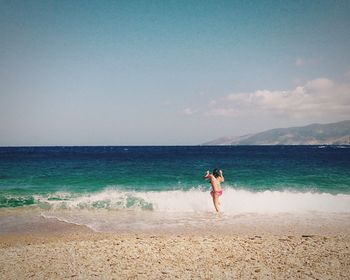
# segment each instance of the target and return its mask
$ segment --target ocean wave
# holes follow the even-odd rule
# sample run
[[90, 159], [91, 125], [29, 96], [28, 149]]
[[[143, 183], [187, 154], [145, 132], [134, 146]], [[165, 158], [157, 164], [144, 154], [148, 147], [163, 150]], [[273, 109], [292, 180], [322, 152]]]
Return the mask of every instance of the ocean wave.
[[32, 205], [36, 204], [34, 197], [29, 195], [25, 196], [20, 196], [4, 195], [0, 195], [0, 208], [13, 207], [18, 207]]
[[[107, 188], [99, 192], [89, 193], [83, 193], [58, 192], [45, 195], [19, 196], [2, 195], [0, 198], [0, 207], [10, 207], [33, 206], [45, 209], [97, 209], [120, 210], [148, 211], [161, 212], [204, 212], [213, 211], [212, 199], [208, 191], [201, 188], [195, 188], [188, 190], [156, 191], [128, 191], [115, 188]], [[226, 213], [279, 213], [284, 212], [288, 213], [317, 211], [318, 212], [326, 212], [337, 213], [339, 212], [350, 213], [350, 194], [338, 194], [320, 193], [308, 191], [302, 192], [298, 192], [290, 190], [278, 191], [273, 191], [269, 190], [257, 192], [229, 187], [223, 189], [223, 194], [220, 198], [221, 209]]]

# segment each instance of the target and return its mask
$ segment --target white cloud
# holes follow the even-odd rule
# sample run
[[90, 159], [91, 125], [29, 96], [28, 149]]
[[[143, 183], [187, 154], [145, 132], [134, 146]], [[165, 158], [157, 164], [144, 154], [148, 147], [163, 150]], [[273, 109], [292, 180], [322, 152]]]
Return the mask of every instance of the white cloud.
[[309, 59], [298, 57], [295, 61], [295, 66], [300, 67], [302, 67], [308, 65], [315, 65], [319, 64], [322, 60], [322, 57], [316, 58], [307, 58]]
[[198, 111], [197, 109], [193, 109], [189, 107], [188, 107], [184, 109], [183, 109], [182, 113], [186, 115], [192, 115], [198, 112]]
[[308, 82], [306, 85], [307, 88], [311, 90], [322, 91], [327, 90], [333, 87], [334, 85], [334, 83], [330, 80], [326, 78], [319, 78]]
[[209, 103], [210, 106], [213, 106], [217, 104], [217, 101], [215, 100], [211, 100]]
[[350, 118], [350, 84], [336, 84], [332, 81], [326, 78], [320, 78], [307, 82], [305, 85], [299, 86], [291, 90], [279, 90], [275, 91], [267, 90], [260, 90], [250, 93], [240, 93], [227, 95], [224, 99], [223, 105], [212, 107], [208, 110], [207, 115], [226, 116], [240, 115], [281, 117], [292, 118], [308, 118], [313, 117], [346, 118]]

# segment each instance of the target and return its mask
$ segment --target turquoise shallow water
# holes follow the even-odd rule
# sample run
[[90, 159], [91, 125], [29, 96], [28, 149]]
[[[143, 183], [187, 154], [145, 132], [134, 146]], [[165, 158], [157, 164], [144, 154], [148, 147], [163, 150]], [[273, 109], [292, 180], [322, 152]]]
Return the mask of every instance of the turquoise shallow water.
[[[86, 204], [82, 203], [76, 207], [109, 208], [126, 208], [139, 207], [143, 209], [155, 209], [154, 203], [129, 194], [179, 191], [186, 192], [190, 191], [206, 192], [210, 186], [202, 178], [204, 171], [216, 168], [223, 169], [226, 181], [222, 186], [228, 190], [242, 190], [254, 193], [273, 191], [301, 193], [311, 192], [313, 193], [350, 194], [350, 146], [203, 146], [173, 147], [22, 147], [0, 148], [0, 208], [19, 207], [33, 205], [45, 208], [58, 207], [69, 208], [70, 202], [85, 197], [97, 196], [96, 201]], [[128, 197], [121, 201], [116, 194], [129, 193]], [[111, 199], [106, 196], [108, 192]]]

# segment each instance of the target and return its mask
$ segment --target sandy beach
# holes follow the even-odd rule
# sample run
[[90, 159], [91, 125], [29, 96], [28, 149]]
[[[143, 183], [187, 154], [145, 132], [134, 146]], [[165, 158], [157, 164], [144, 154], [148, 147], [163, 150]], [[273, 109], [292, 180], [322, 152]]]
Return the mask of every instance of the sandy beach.
[[22, 234], [1, 234], [0, 239], [0, 279], [7, 279], [350, 279], [350, 235], [346, 233], [314, 235], [297, 233], [291, 234], [273, 234], [269, 233], [235, 234], [224, 233], [214, 234], [208, 232], [179, 234], [96, 233], [84, 227], [63, 225], [63, 223], [55, 228], [55, 233], [45, 231]]

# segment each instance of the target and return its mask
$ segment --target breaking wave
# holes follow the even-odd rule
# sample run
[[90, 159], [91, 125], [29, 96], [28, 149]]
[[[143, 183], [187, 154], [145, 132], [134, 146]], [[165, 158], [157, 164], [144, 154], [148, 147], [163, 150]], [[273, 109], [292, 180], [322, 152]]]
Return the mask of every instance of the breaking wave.
[[[214, 210], [209, 192], [200, 188], [195, 188], [188, 190], [158, 191], [130, 191], [120, 190], [116, 188], [108, 188], [99, 192], [87, 193], [80, 193], [60, 192], [44, 195], [38, 195], [18, 196], [4, 195], [0, 196], [0, 208], [11, 207], [32, 206], [44, 209], [58, 210], [61, 209], [97, 209], [120, 210], [150, 211], [159, 212], [205, 212]], [[230, 187], [223, 188], [223, 194], [220, 198], [221, 208], [225, 213], [281, 213], [308, 212], [312, 211], [337, 213], [339, 212], [350, 213], [350, 194], [336, 194], [312, 192], [299, 192], [287, 190], [283, 191], [275, 191], [269, 190], [265, 191], [255, 192], [243, 189], [237, 189]]]

